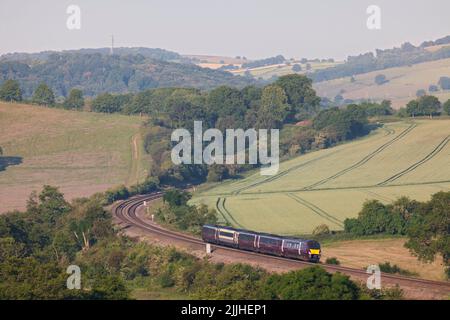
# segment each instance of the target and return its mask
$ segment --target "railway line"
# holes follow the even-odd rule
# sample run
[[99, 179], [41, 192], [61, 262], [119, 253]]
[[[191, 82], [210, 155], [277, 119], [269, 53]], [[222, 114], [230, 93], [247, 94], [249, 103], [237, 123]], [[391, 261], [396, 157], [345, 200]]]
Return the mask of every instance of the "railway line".
[[[176, 241], [190, 248], [194, 247], [200, 250], [204, 250], [205, 244], [201, 239], [164, 228], [154, 223], [142, 218], [138, 215], [138, 208], [144, 204], [144, 201], [151, 201], [162, 197], [163, 193], [154, 193], [152, 194], [136, 196], [113, 205], [112, 210], [113, 215], [126, 227], [134, 227], [157, 238], [163, 238], [169, 241]], [[400, 286], [411, 299], [423, 299], [424, 297], [430, 299], [447, 298], [450, 294], [450, 282], [445, 282], [422, 279], [382, 273], [381, 276], [383, 286]], [[244, 251], [232, 248], [213, 245], [213, 248], [225, 254], [236, 254], [243, 255], [248, 260], [264, 261], [266, 263], [283, 266], [289, 269], [295, 269], [318, 265], [313, 263], [285, 258], [283, 257], [266, 255], [254, 252]], [[340, 272], [350, 276], [354, 279], [365, 282], [370, 275], [365, 272], [367, 271], [341, 266], [319, 264], [329, 272]]]

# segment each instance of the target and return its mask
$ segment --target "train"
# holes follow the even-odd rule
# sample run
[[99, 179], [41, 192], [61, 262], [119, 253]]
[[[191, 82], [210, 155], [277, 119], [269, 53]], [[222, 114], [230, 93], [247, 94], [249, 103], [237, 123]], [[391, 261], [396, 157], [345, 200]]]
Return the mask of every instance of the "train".
[[229, 227], [208, 224], [202, 226], [202, 238], [204, 242], [214, 244], [221, 245], [247, 251], [251, 251], [270, 255], [274, 255], [289, 258], [318, 263], [321, 256], [321, 250], [320, 243], [314, 240], [309, 240], [292, 237], [288, 237], [240, 229]]

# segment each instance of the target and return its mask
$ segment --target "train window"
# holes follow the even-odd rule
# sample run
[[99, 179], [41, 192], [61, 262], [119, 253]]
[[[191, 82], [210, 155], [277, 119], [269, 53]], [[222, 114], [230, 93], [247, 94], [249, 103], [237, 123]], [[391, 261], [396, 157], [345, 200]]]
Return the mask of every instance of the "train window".
[[215, 229], [209, 228], [205, 228], [207, 227], [203, 228], [203, 232], [209, 234], [213, 234], [215, 233]]
[[300, 246], [300, 243], [298, 242], [289, 241], [285, 241], [284, 246], [285, 248], [290, 249], [298, 250]]
[[239, 235], [239, 239], [245, 241], [254, 241], [255, 237], [255, 235], [248, 234], [244, 234], [240, 233]]
[[313, 249], [320, 249], [320, 244], [316, 241], [311, 241], [313, 240], [307, 242], [308, 248]]
[[269, 245], [278, 245], [278, 244], [280, 240], [278, 239], [262, 237], [260, 237], [260, 243], [266, 244]]
[[234, 237], [234, 233], [232, 232], [230, 232], [220, 231], [220, 236], [229, 237], [233, 238]]

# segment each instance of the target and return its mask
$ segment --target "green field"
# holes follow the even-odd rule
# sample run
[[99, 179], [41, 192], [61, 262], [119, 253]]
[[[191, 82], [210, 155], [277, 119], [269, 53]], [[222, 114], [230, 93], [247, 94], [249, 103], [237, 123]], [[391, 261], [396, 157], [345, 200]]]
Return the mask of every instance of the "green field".
[[312, 152], [282, 163], [277, 174], [269, 177], [261, 176], [258, 171], [241, 180], [228, 181], [216, 186], [196, 193], [193, 202], [197, 204], [201, 202], [216, 208], [222, 221], [238, 227], [282, 234], [302, 234], [309, 233], [318, 225], [324, 223], [334, 230], [342, 230], [344, 218], [356, 216], [365, 200], [376, 199], [388, 204], [403, 195], [419, 200], [427, 200], [430, 195], [441, 190], [450, 190], [450, 119], [439, 120], [417, 120], [413, 122], [399, 122], [386, 124], [381, 128], [364, 138], [328, 149]]
[[[424, 89], [430, 94], [437, 96], [443, 102], [450, 98], [450, 90], [434, 92], [427, 91], [430, 85], [437, 85], [440, 77], [445, 76], [450, 76], [450, 59], [443, 59], [441, 60], [426, 62], [409, 66], [391, 68], [383, 70], [371, 72], [354, 76], [355, 81], [351, 82], [349, 77], [316, 83], [314, 87], [319, 96], [328, 98], [332, 100], [340, 93], [345, 99], [359, 100], [360, 99], [378, 101], [385, 99], [391, 100], [394, 107], [399, 108], [405, 106], [410, 100], [415, 99], [417, 90]], [[374, 81], [377, 74], [384, 74], [389, 82], [378, 86]]]
[[13, 163], [0, 173], [0, 212], [23, 208], [31, 191], [40, 189], [44, 183], [59, 186], [68, 198], [87, 196], [119, 184], [133, 184], [145, 177], [149, 165], [147, 157], [143, 156], [142, 139], [139, 131], [143, 118], [137, 117], [80, 112], [17, 104], [0, 103], [0, 144], [4, 153], [0, 160], [5, 162], [11, 159]]
[[[302, 69], [298, 74], [306, 74], [306, 65], [299, 62], [292, 62], [289, 64], [271, 65], [248, 69], [252, 76], [256, 78], [270, 79], [274, 76], [279, 77], [285, 75], [296, 73], [292, 70], [293, 64], [299, 64]], [[336, 66], [340, 62], [308, 62], [312, 68], [308, 72], [314, 72], [314, 71], [332, 67]], [[244, 75], [247, 69], [238, 69], [240, 70], [230, 71], [234, 74], [239, 75]]]

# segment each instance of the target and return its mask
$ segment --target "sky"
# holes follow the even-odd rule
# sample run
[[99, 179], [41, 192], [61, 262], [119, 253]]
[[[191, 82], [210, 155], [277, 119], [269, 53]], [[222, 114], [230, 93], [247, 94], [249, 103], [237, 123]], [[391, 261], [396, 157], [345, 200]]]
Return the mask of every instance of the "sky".
[[[56, 50], [109, 47], [113, 33], [116, 47], [141, 47], [162, 48], [185, 54], [201, 54], [231, 56], [245, 56], [250, 59], [262, 58], [281, 54], [288, 58], [333, 58], [341, 60], [351, 55], [372, 51], [377, 48], [391, 48], [407, 41], [417, 45], [424, 41], [450, 35], [450, 1], [445, 0], [277, 0], [73, 0], [0, 0], [0, 54], [12, 52], [37, 52], [47, 50]], [[369, 16], [365, 10], [371, 5], [377, 5], [380, 9], [381, 30], [369, 30], [365, 24]], [[80, 29], [70, 31], [66, 25], [69, 15], [66, 11], [69, 5], [77, 5], [80, 9]]]

